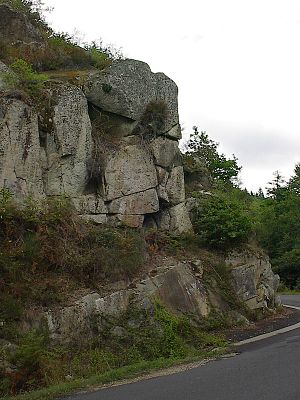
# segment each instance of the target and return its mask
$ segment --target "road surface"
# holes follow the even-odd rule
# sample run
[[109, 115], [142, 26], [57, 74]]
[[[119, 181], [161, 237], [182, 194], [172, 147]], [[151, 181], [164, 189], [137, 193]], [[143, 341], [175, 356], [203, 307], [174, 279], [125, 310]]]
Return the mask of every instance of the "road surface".
[[[158, 377], [129, 384], [109, 388], [86, 394], [78, 394], [67, 398], [67, 400], [300, 400], [300, 328], [293, 331], [254, 343], [242, 346], [238, 348], [239, 355], [229, 358], [210, 362], [203, 366], [173, 375]], [[300, 307], [300, 295], [298, 296], [283, 296], [283, 303]]]

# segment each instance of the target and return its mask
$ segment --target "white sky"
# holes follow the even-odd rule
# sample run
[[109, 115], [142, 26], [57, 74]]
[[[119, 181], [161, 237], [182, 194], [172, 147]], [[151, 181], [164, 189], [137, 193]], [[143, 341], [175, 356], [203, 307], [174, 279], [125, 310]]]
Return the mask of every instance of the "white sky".
[[250, 190], [257, 190], [259, 186], [265, 187], [272, 178], [272, 172], [278, 169], [287, 177], [291, 176], [295, 162], [300, 162], [300, 101], [300, 0], [188, 0], [176, 2], [169, 0], [153, 0], [146, 2], [135, 0], [45, 0], [46, 5], [53, 6], [55, 10], [47, 17], [54, 30], [72, 33], [76, 29], [85, 35], [84, 40], [89, 41], [101, 38], [106, 42], [122, 48], [126, 57], [142, 60], [148, 63], [154, 72], [162, 71], [174, 80], [179, 88], [179, 111], [185, 137], [192, 131], [192, 126], [197, 125], [200, 130], [206, 130], [212, 139], [220, 142], [220, 149], [228, 155], [235, 154], [243, 167], [242, 178], [243, 184]]

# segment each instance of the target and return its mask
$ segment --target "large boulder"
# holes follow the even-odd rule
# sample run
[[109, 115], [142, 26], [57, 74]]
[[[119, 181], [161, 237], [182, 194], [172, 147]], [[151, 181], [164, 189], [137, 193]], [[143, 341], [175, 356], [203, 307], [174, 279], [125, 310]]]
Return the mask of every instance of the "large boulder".
[[45, 314], [51, 338], [58, 341], [70, 341], [76, 338], [82, 333], [85, 337], [92, 334], [93, 328], [92, 324], [96, 322], [96, 318], [102, 316], [118, 316], [128, 308], [131, 291], [129, 290], [121, 290], [101, 297], [98, 293], [88, 294], [79, 299], [73, 304], [69, 306], [54, 310], [49, 309]]
[[273, 273], [269, 259], [267, 255], [261, 251], [248, 248], [243, 251], [232, 251], [227, 257], [225, 261], [226, 265], [230, 268], [232, 277], [233, 286], [238, 296], [246, 305], [249, 309], [268, 308], [273, 308], [280, 304], [280, 300], [276, 293], [279, 285], [279, 276]]
[[134, 215], [136, 214], [141, 215], [155, 213], [159, 210], [159, 202], [156, 190], [154, 189], [148, 189], [148, 190], [119, 198], [112, 201], [108, 206], [109, 213], [113, 214]]
[[176, 84], [169, 78], [161, 73], [153, 73], [150, 68], [146, 63], [135, 60], [127, 59], [114, 62], [109, 68], [103, 71], [90, 74], [84, 86], [84, 91], [89, 102], [104, 110], [130, 119], [136, 121], [141, 121], [144, 113], [149, 103], [154, 102], [161, 101], [165, 102], [167, 109], [167, 116], [161, 129], [161, 135], [170, 131], [170, 135], [176, 138], [180, 138], [179, 128], [178, 105], [178, 89]]
[[192, 225], [187, 208], [186, 209], [185, 203], [181, 203], [169, 208], [163, 209], [155, 215], [155, 218], [157, 226], [160, 230], [169, 231], [175, 234], [180, 234], [184, 233], [193, 232], [193, 228]]

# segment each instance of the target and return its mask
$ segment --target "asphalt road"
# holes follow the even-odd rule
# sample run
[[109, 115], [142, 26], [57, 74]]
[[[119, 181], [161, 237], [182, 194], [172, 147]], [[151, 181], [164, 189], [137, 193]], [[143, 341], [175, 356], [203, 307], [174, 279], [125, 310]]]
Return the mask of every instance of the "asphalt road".
[[[300, 400], [300, 328], [293, 331], [254, 343], [239, 347], [240, 354], [234, 357], [210, 362], [203, 366], [187, 371], [171, 375], [145, 380], [130, 384], [103, 389], [92, 393], [75, 395], [67, 398], [69, 400]], [[300, 306], [300, 296], [283, 296], [283, 303]]]

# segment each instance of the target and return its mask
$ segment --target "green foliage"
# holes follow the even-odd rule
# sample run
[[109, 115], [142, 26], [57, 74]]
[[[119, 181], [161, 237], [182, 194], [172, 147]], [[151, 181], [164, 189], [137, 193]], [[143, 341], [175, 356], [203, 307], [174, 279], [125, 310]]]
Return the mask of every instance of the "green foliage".
[[52, 198], [40, 203], [29, 197], [22, 207], [16, 205], [10, 192], [6, 189], [1, 189], [0, 195], [0, 287], [5, 296], [15, 295], [16, 300], [21, 300], [24, 305], [31, 304], [41, 304], [46, 306], [56, 302], [60, 301], [63, 291], [60, 285], [64, 286], [64, 280], [75, 282], [79, 285], [85, 285], [94, 287], [95, 283], [132, 276], [138, 271], [144, 260], [145, 247], [143, 236], [139, 231], [127, 228], [116, 228], [96, 226], [84, 222], [77, 218], [68, 199], [62, 197]]
[[[188, 150], [186, 154], [188, 158], [186, 163], [192, 164], [191, 159], [194, 158], [199, 160], [201, 165], [206, 167], [214, 179], [229, 183], [235, 183], [236, 180], [241, 168], [237, 163], [237, 158], [233, 155], [233, 159], [227, 159], [224, 154], [219, 154], [217, 150], [218, 144], [209, 138], [206, 132], [199, 133], [198, 128], [194, 127], [194, 132], [191, 136], [186, 146]], [[194, 161], [194, 168], [197, 167], [197, 161]]]
[[194, 223], [194, 229], [201, 239], [203, 244], [211, 247], [222, 248], [239, 244], [244, 241], [246, 241], [251, 231], [251, 223], [241, 203], [225, 196], [202, 196], [199, 200], [200, 205], [199, 205]]
[[[32, 389], [41, 385], [45, 386], [65, 381], [68, 374], [73, 380], [97, 374], [103, 374], [121, 367], [148, 361], [167, 360], [179, 360], [189, 357], [201, 356], [215, 348], [225, 347], [227, 343], [221, 336], [211, 334], [204, 329], [199, 329], [198, 325], [189, 321], [186, 317], [176, 315], [167, 310], [160, 302], [154, 301], [147, 310], [132, 304], [124, 314], [116, 318], [104, 318], [100, 315], [93, 316], [95, 326], [94, 337], [86, 340], [77, 332], [76, 340], [67, 345], [54, 348], [49, 345], [47, 333], [37, 332], [30, 332], [18, 340], [18, 347], [15, 353], [5, 356], [7, 360], [17, 366], [17, 370], [2, 376], [2, 394], [10, 393], [15, 394], [26, 389]], [[213, 323], [212, 317], [210, 323], [210, 331]], [[101, 321], [100, 326], [96, 323]]]
[[254, 225], [259, 242], [269, 253], [274, 270], [278, 273], [285, 284], [291, 289], [295, 289], [299, 287], [300, 258], [300, 205], [299, 180], [299, 164], [296, 164], [295, 171], [289, 182], [285, 182], [283, 178], [277, 170], [274, 174], [274, 179], [270, 183], [267, 192], [269, 197], [265, 198], [259, 197], [252, 203], [251, 210]]
[[[44, 45], [39, 47], [33, 46], [23, 43], [14, 44], [5, 40], [5, 38], [0, 40], [0, 45], [1, 59], [7, 64], [14, 63], [17, 59], [22, 59], [39, 71], [74, 69], [90, 69], [92, 68], [103, 69], [111, 65], [112, 61], [123, 58], [122, 51], [110, 45], [104, 45], [102, 40], [94, 41], [91, 43], [85, 43], [82, 48], [74, 36], [64, 32], [56, 33], [49, 27], [44, 17], [44, 13], [52, 10], [40, 0], [0, 0], [0, 4], [7, 4], [13, 9], [25, 15], [26, 19], [35, 26]], [[9, 80], [14, 83], [13, 78]]]
[[10, 65], [11, 72], [3, 73], [3, 80], [10, 89], [17, 89], [21, 90], [25, 92], [29, 95], [34, 97], [38, 95], [41, 91], [43, 89], [44, 85], [48, 78], [46, 75], [34, 72], [32, 68], [27, 62], [22, 59], [18, 59]]

